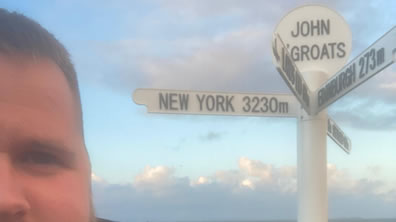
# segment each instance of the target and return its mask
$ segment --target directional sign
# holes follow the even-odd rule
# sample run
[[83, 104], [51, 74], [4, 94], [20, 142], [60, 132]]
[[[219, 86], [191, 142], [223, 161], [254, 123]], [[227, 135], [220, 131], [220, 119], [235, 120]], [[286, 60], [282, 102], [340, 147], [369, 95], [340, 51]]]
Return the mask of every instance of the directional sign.
[[297, 117], [300, 106], [293, 95], [277, 94], [263, 94], [241, 93], [225, 93], [215, 92], [193, 91], [170, 90], [156, 89], [136, 89], [133, 95], [133, 100], [138, 104], [146, 105], [148, 112], [157, 113], [184, 114], [232, 115], [253, 116], [284, 117]]
[[312, 93], [309, 89], [308, 86], [303, 78], [302, 74], [299, 71], [282, 40], [280, 36], [275, 33], [273, 39], [272, 45], [274, 61], [277, 70], [288, 86], [297, 98], [307, 113], [311, 115], [311, 107]]
[[396, 27], [394, 27], [353, 60], [339, 71], [319, 88], [314, 94], [316, 98], [315, 107], [313, 107], [314, 114], [319, 112], [347, 93], [390, 65], [395, 62], [396, 48]]
[[298, 68], [303, 73], [313, 71], [320, 71], [332, 75], [347, 63], [352, 44], [352, 35], [349, 26], [343, 18], [336, 12], [326, 7], [318, 5], [304, 5], [293, 10], [283, 17], [277, 26], [274, 32], [279, 34], [285, 44], [288, 48], [293, 60]]
[[351, 141], [333, 120], [329, 117], [328, 118], [328, 126], [327, 135], [338, 145], [347, 153], [349, 154], [351, 150]]

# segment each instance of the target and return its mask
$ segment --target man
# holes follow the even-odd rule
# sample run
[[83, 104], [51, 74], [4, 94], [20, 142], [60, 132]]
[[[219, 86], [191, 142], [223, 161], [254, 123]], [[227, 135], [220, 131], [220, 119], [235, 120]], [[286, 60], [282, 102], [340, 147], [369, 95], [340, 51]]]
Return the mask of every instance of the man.
[[19, 14], [0, 9], [0, 222], [84, 222], [95, 221], [91, 200], [91, 168], [84, 142], [81, 106], [75, 70], [69, 58], [68, 52], [54, 37], [37, 23]]

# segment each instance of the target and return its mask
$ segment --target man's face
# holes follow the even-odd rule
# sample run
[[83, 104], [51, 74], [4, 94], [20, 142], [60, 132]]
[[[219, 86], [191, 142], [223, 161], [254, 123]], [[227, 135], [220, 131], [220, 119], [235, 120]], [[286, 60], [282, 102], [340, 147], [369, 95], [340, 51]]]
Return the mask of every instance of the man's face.
[[37, 58], [33, 61], [19, 57], [7, 57], [0, 54], [0, 222], [89, 222], [91, 214], [90, 197], [90, 167], [82, 136], [78, 114], [73, 95], [61, 70], [50, 60]]

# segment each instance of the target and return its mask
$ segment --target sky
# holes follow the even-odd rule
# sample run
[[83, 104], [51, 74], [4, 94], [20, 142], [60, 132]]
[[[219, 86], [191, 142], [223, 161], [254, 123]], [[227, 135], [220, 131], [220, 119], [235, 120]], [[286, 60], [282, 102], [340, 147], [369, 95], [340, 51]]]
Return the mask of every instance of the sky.
[[[98, 216], [121, 221], [171, 221], [297, 219], [297, 183], [296, 179], [297, 141], [297, 120], [292, 118], [147, 114], [146, 107], [133, 103], [132, 94], [136, 88], [148, 88], [263, 93], [291, 93], [272, 63], [271, 38], [277, 24], [292, 9], [310, 3], [326, 6], [338, 12], [350, 26], [352, 38], [351, 60], [395, 25], [396, 3], [392, 1], [315, 1], [203, 0], [137, 1], [115, 0], [23, 1], [2, 0], [0, 5], [8, 10], [20, 12], [36, 20], [56, 36], [68, 48], [77, 71], [82, 99], [85, 138], [92, 164], [92, 186], [94, 203]], [[392, 65], [330, 106], [327, 112], [352, 141], [352, 150], [349, 156], [331, 140], [327, 139], [329, 218], [361, 217], [366, 218], [396, 218], [396, 66]]]

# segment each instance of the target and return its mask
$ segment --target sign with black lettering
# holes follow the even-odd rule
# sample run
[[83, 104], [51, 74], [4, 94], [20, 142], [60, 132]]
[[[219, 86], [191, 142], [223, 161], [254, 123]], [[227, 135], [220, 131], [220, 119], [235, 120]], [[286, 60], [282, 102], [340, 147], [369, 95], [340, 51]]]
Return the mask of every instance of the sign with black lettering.
[[300, 105], [293, 95], [279, 94], [264, 94], [242, 93], [226, 93], [216, 92], [194, 91], [168, 90], [158, 89], [136, 89], [133, 95], [133, 99], [136, 104], [146, 105], [148, 112], [154, 113], [187, 114], [222, 115], [251, 116], [288, 117], [297, 117]]
[[274, 61], [277, 70], [288, 86], [301, 104], [305, 111], [309, 114], [311, 114], [311, 107], [312, 93], [309, 89], [308, 86], [299, 70], [295, 64], [282, 40], [280, 36], [275, 33], [273, 40], [272, 47], [274, 57]]
[[394, 27], [370, 46], [348, 64], [340, 70], [331, 78], [320, 87], [314, 94], [316, 98], [315, 107], [313, 107], [314, 114], [319, 112], [347, 93], [390, 65], [396, 60], [396, 27]]
[[292, 59], [296, 64], [300, 72], [320, 71], [332, 75], [346, 64], [351, 49], [352, 35], [349, 26], [342, 17], [337, 12], [325, 7], [317, 5], [307, 5], [295, 9], [286, 15], [279, 23], [274, 32], [279, 34], [289, 51]]
[[328, 126], [327, 135], [348, 154], [350, 153], [352, 146], [351, 148], [352, 145], [350, 140], [345, 134], [334, 121], [329, 116], [328, 121]]

